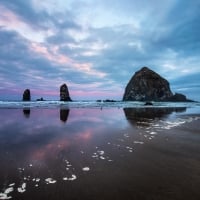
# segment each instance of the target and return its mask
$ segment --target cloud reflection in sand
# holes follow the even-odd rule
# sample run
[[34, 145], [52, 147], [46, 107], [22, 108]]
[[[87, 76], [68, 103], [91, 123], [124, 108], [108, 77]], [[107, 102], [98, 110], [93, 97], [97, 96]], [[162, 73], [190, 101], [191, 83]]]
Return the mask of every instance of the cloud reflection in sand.
[[[29, 114], [29, 118], [24, 118], [23, 114], [18, 110], [10, 110], [4, 111], [4, 116], [0, 115], [1, 121], [3, 119], [10, 122], [0, 124], [0, 145], [1, 147], [0, 156], [2, 164], [0, 168], [0, 187], [6, 183], [6, 188], [1, 190], [0, 197], [4, 198], [21, 191], [25, 192], [31, 183], [35, 187], [43, 187], [44, 184], [58, 184], [59, 181], [69, 182], [78, 180], [86, 174], [89, 174], [98, 169], [101, 163], [105, 163], [113, 164], [127, 155], [134, 154], [135, 150], [156, 138], [160, 134], [163, 129], [167, 130], [193, 120], [197, 118], [189, 118], [173, 117], [173, 113], [186, 111], [184, 109], [144, 109], [140, 110], [134, 109], [124, 109], [124, 114], [122, 109], [111, 108], [113, 109], [67, 109], [63, 110], [53, 109], [33, 109]], [[11, 189], [10, 184], [14, 184]], [[10, 164], [12, 159], [12, 165]]]

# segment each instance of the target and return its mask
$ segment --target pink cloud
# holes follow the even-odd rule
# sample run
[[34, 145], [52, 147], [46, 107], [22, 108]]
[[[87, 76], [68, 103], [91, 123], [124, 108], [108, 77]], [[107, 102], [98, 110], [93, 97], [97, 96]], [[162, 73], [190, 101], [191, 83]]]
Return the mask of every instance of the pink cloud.
[[71, 91], [71, 95], [77, 98], [81, 98], [80, 97], [88, 99], [96, 99], [101, 98], [99, 99], [111, 98], [118, 99], [122, 97], [123, 93], [122, 91], [117, 93], [110, 91], [93, 91], [73, 90], [75, 91]]
[[42, 42], [46, 36], [46, 35], [51, 34], [47, 32], [49, 31], [36, 31], [32, 28], [31, 24], [28, 24], [24, 21], [17, 15], [13, 12], [9, 10], [5, 7], [1, 5], [0, 6], [0, 26], [2, 26], [6, 29], [9, 30], [13, 30], [19, 33], [20, 35], [29, 40], [32, 41]]
[[34, 95], [38, 95], [44, 97], [47, 95], [48, 96], [58, 96], [59, 98], [59, 91], [55, 91], [45, 90], [40, 91], [42, 90], [31, 90], [31, 93]]
[[7, 27], [8, 26], [12, 27], [16, 27], [22, 23], [19, 19], [15, 14], [4, 7], [0, 5], [0, 24]]
[[60, 69], [63, 70], [67, 69], [65, 68], [70, 68], [74, 70], [74, 69], [83, 73], [90, 75], [94, 75], [98, 77], [102, 78], [106, 76], [106, 74], [100, 71], [93, 69], [92, 63], [88, 63], [88, 62], [81, 63], [73, 59], [72, 59], [66, 55], [62, 54], [59, 52], [59, 48], [58, 46], [54, 46], [48, 47], [39, 43], [32, 42], [30, 48], [33, 51], [41, 56], [41, 55], [50, 61], [60, 65]]

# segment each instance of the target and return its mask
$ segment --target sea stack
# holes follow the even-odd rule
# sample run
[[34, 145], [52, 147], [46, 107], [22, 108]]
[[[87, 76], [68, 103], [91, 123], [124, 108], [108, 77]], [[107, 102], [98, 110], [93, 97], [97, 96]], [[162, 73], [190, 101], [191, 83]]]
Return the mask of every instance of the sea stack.
[[72, 101], [69, 94], [68, 88], [66, 84], [62, 84], [60, 87], [60, 101]]
[[127, 85], [125, 91], [123, 98], [124, 101], [162, 101], [170, 98], [174, 95], [173, 94], [170, 89], [169, 82], [158, 74], [147, 67], [143, 67], [143, 68], [136, 72]]
[[31, 100], [31, 96], [30, 91], [29, 89], [26, 89], [23, 94], [23, 101], [30, 101]]
[[158, 74], [147, 67], [143, 67], [143, 68], [136, 72], [131, 79], [127, 85], [124, 92], [123, 101], [160, 101], [181, 102], [190, 102], [193, 101], [188, 99], [185, 95], [178, 93], [173, 94], [170, 88], [170, 86], [169, 82]]

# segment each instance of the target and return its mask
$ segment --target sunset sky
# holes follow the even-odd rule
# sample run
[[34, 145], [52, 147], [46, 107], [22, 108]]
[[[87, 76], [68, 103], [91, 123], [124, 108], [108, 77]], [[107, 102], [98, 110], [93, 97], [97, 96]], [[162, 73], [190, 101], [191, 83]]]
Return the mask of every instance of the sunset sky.
[[0, 100], [21, 100], [23, 91], [28, 87], [31, 91], [33, 100], [40, 97], [47, 99], [59, 99], [59, 86], [65, 82], [68, 86], [72, 100], [114, 99], [121, 100], [123, 95], [125, 86], [136, 71], [142, 67], [147, 66], [158, 73], [170, 82], [172, 91], [185, 94], [188, 98], [200, 101], [200, 0], [95, 0], [0, 0]]

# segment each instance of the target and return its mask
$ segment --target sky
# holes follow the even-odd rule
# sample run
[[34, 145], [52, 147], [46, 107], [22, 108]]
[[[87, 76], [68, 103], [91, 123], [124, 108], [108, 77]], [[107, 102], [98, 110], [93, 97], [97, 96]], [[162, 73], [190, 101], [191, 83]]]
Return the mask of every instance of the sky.
[[136, 71], [145, 66], [155, 71], [170, 82], [172, 93], [182, 93], [191, 99], [200, 101], [200, 11], [200, 0], [122, 0], [27, 0], [0, 0], [0, 100], [21, 100], [23, 92], [26, 88], [31, 89], [32, 100], [42, 97], [46, 99], [59, 99], [59, 88], [61, 84], [66, 83], [69, 89], [70, 95], [73, 100], [113, 99], [118, 100], [122, 99], [125, 87]]

